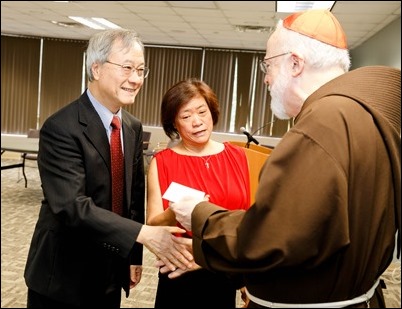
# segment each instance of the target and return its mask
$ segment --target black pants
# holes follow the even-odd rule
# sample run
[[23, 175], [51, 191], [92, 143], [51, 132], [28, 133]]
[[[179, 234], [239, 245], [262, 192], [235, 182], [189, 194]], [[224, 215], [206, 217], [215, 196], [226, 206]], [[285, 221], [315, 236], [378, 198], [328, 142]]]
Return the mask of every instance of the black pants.
[[159, 273], [159, 279], [154, 308], [165, 308], [169, 309], [174, 308], [218, 308], [223, 309], [236, 307], [236, 289], [232, 282], [224, 274], [216, 274], [204, 269], [191, 271], [177, 278], [173, 279], [168, 278], [167, 274], [163, 274]]
[[79, 308], [120, 308], [121, 298], [121, 290], [118, 290], [103, 297], [99, 297], [90, 299], [83, 300], [83, 303], [79, 306], [75, 306], [70, 303], [66, 303], [57, 301], [50, 298], [37, 293], [30, 289], [28, 289], [27, 308], [68, 308], [72, 309]]

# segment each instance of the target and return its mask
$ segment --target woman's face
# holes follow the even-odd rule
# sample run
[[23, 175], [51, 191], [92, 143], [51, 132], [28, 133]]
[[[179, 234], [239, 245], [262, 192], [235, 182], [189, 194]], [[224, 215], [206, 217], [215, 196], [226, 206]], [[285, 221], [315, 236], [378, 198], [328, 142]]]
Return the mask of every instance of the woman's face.
[[197, 145], [205, 144], [209, 141], [213, 128], [213, 121], [211, 113], [209, 108], [204, 98], [200, 96], [196, 96], [187, 103], [182, 106], [179, 110], [175, 120], [175, 126], [181, 137], [184, 142], [188, 144]]

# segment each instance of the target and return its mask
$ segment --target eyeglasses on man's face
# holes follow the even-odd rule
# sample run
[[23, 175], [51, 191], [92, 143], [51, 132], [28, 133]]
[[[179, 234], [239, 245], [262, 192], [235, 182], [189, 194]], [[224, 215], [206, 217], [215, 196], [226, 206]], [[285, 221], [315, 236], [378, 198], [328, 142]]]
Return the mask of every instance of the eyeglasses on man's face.
[[270, 57], [260, 60], [259, 66], [260, 64], [260, 70], [265, 74], [267, 74], [269, 66], [270, 65], [266, 63], [266, 61], [282, 56], [292, 53], [290, 52], [286, 52]]
[[124, 64], [124, 65], [111, 62], [107, 60], [106, 59], [106, 63], [107, 63], [118, 66], [122, 69], [123, 74], [127, 77], [131, 75], [132, 73], [137, 72], [137, 75], [142, 78], [144, 79], [147, 78], [148, 75], [150, 70], [146, 67], [138, 68], [133, 67], [133, 66]]

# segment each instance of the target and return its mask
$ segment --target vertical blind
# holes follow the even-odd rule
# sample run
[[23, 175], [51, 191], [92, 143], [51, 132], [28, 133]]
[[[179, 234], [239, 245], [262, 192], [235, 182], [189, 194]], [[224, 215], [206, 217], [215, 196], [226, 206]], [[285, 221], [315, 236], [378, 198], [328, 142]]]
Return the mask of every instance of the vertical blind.
[[149, 76], [145, 79], [144, 84], [136, 99], [134, 104], [126, 107], [127, 110], [141, 120], [144, 125], [155, 126], [161, 126], [160, 113], [160, 103], [165, 92], [172, 86], [179, 81], [191, 77], [199, 77], [201, 71], [202, 49], [176, 49], [164, 47], [146, 47], [145, 52], [145, 57], [147, 65], [150, 69]]
[[86, 42], [65, 41], [45, 39], [43, 42], [43, 49], [40, 99], [38, 103], [40, 110], [39, 123], [42, 125], [46, 118], [65, 105], [79, 97], [81, 93], [83, 58], [82, 56], [85, 51], [86, 46]]
[[1, 36], [1, 133], [21, 133], [25, 134], [29, 128], [36, 128], [37, 118], [37, 105], [39, 88], [39, 71], [40, 49], [40, 41], [36, 39], [22, 39], [14, 37], [7, 37]]
[[[161, 126], [160, 117], [160, 103], [165, 92], [173, 85], [181, 80], [194, 77], [204, 80], [216, 93], [220, 103], [221, 116], [213, 131], [231, 133], [240, 133], [240, 127], [244, 127], [251, 132], [257, 131], [255, 135], [281, 137], [292, 126], [292, 122], [275, 120], [269, 107], [270, 97], [258, 64], [265, 54], [260, 51], [251, 51], [145, 45], [145, 57], [150, 73], [133, 105], [125, 107], [128, 111], [141, 120], [145, 126]], [[2, 116], [1, 133], [25, 134], [31, 128], [40, 128], [46, 118], [81, 95], [83, 82], [85, 86], [85, 74], [83, 70], [86, 41], [2, 36], [1, 75], [1, 104]]]

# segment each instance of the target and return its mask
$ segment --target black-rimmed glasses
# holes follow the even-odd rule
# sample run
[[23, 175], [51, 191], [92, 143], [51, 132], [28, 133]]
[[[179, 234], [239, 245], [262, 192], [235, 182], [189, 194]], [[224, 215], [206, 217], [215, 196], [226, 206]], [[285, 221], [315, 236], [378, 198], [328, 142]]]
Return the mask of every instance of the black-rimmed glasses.
[[259, 66], [260, 64], [260, 70], [265, 74], [267, 74], [268, 70], [269, 64], [266, 63], [266, 61], [271, 59], [285, 55], [292, 53], [290, 52], [286, 52], [270, 57], [266, 58], [260, 61]]
[[136, 68], [130, 65], [124, 65], [111, 62], [107, 60], [106, 62], [110, 64], [115, 65], [121, 67], [123, 73], [126, 77], [130, 76], [133, 72], [137, 72], [137, 75], [142, 78], [144, 79], [147, 78], [148, 75], [150, 70], [146, 67], [140, 68]]

